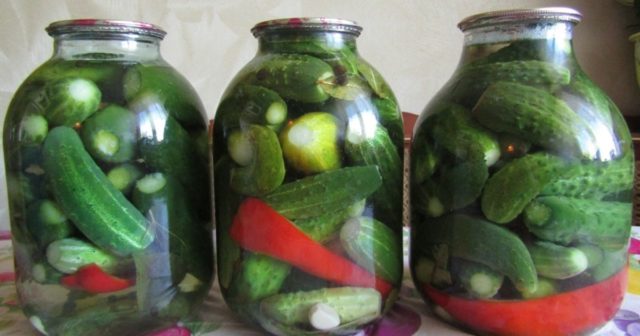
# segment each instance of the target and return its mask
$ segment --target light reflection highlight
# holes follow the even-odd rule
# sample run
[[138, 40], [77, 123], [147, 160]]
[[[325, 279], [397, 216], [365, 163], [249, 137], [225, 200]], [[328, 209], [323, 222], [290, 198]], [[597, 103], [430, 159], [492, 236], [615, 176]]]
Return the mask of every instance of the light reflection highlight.
[[137, 99], [131, 106], [131, 109], [137, 114], [140, 136], [141, 138], [154, 139], [160, 142], [164, 140], [165, 136], [164, 131], [168, 113], [156, 94], [145, 94]]

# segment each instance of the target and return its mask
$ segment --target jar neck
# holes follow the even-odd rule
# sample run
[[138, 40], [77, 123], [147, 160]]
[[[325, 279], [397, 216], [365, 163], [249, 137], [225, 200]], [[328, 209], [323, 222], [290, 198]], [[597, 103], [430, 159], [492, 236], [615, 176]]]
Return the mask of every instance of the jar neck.
[[513, 56], [519, 59], [537, 59], [559, 64], [564, 64], [574, 62], [573, 39], [573, 30], [575, 26], [574, 22], [556, 21], [551, 22], [545, 21], [524, 21], [477, 27], [465, 31], [463, 53], [461, 63], [466, 64], [518, 42], [523, 47], [519, 50], [515, 50], [518, 54]]
[[321, 50], [329, 52], [349, 49], [353, 54], [357, 52], [356, 40], [357, 36], [347, 33], [338, 32], [308, 31], [303, 32], [297, 31], [280, 31], [278, 32], [270, 32], [261, 34], [258, 38], [259, 47], [257, 53], [285, 52], [289, 51], [294, 52], [307, 52], [312, 53]]
[[63, 34], [54, 37], [54, 51], [53, 58], [65, 59], [108, 60], [146, 61], [161, 60], [160, 47], [160, 39], [146, 36], [140, 36], [133, 34]]

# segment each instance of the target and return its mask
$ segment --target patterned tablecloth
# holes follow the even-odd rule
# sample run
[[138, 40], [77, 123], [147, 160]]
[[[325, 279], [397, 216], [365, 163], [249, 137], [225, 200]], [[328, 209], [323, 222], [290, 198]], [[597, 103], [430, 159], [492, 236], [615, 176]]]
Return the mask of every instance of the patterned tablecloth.
[[[454, 335], [469, 335], [442, 322], [433, 316], [414, 288], [406, 271], [405, 277], [399, 300], [395, 308], [372, 330], [366, 333], [367, 336]], [[199, 315], [199, 320], [185, 325], [180, 325], [155, 334], [152, 336], [187, 336], [191, 335], [224, 336], [240, 336], [263, 335], [260, 331], [251, 329], [238, 320], [224, 304], [217, 285], [214, 285]], [[14, 283], [13, 258], [9, 235], [0, 233], [0, 335], [39, 335], [31, 326], [18, 307]], [[630, 248], [631, 253], [629, 275], [629, 286], [621, 308], [614, 319], [597, 332], [598, 336], [620, 335], [627, 336], [640, 336], [640, 227], [634, 227]]]

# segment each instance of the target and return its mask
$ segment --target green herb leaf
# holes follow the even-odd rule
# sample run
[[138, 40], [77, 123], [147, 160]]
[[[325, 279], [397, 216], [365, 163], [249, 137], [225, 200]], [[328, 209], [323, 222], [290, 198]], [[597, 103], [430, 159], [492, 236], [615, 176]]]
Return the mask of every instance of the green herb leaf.
[[371, 88], [379, 98], [393, 98], [393, 94], [391, 90], [387, 84], [382, 77], [380, 73], [364, 61], [360, 60], [357, 65], [359, 73], [363, 76]]
[[335, 77], [331, 77], [318, 83], [321, 88], [329, 95], [334, 98], [345, 100], [354, 100], [367, 93], [367, 85], [359, 77], [353, 76], [346, 76], [346, 83], [340, 84], [341, 80]]

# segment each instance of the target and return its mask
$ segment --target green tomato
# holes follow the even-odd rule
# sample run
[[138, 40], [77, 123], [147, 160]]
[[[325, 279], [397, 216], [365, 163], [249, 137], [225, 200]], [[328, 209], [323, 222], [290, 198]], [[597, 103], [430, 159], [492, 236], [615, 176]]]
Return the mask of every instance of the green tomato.
[[287, 125], [280, 135], [280, 140], [282, 147], [284, 156], [288, 164], [295, 169], [308, 174], [317, 173], [339, 168], [341, 167], [341, 158], [338, 146], [338, 127], [336, 118], [331, 113], [321, 112], [312, 112], [302, 116]]

